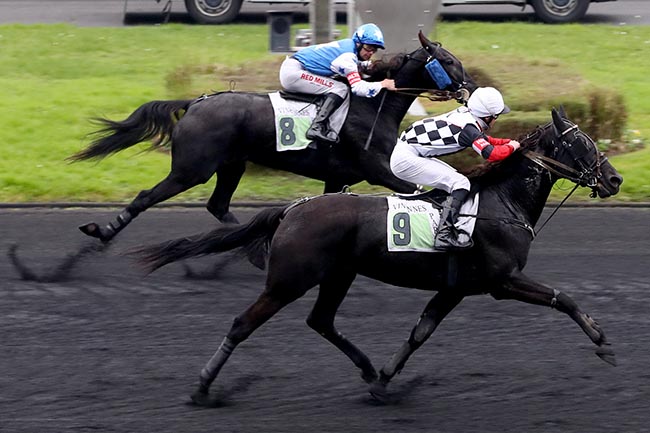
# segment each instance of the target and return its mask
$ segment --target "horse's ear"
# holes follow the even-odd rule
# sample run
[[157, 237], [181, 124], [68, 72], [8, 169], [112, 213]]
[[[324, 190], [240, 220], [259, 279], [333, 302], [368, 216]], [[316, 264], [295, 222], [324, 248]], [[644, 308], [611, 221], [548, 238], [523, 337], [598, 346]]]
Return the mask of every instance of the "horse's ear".
[[421, 29], [420, 31], [419, 29], [418, 36], [418, 37], [422, 47], [423, 47], [429, 51], [434, 46], [439, 44], [437, 43], [431, 42], [424, 34]]
[[559, 110], [559, 114], [562, 118], [567, 119], [569, 119], [568, 118], [567, 114], [563, 105], [560, 105]]
[[565, 124], [560, 113], [554, 108], [552, 108], [552, 115], [553, 123], [557, 132], [558, 136], [565, 128]]
[[422, 30], [419, 30], [418, 34], [418, 38], [422, 46], [426, 48], [429, 42], [425, 35], [423, 34]]

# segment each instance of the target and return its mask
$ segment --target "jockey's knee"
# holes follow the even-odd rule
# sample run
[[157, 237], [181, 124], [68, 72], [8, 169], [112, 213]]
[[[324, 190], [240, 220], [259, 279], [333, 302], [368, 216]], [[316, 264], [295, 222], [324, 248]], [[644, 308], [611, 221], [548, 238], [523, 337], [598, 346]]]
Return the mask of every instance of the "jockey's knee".
[[344, 100], [347, 99], [350, 92], [349, 87], [345, 84], [341, 82], [334, 81], [330, 92], [327, 93], [332, 93], [337, 95], [344, 99]]
[[471, 186], [470, 182], [467, 177], [457, 172], [455, 177], [456, 177], [450, 186], [450, 192], [452, 192], [458, 190], [464, 190], [469, 191]]

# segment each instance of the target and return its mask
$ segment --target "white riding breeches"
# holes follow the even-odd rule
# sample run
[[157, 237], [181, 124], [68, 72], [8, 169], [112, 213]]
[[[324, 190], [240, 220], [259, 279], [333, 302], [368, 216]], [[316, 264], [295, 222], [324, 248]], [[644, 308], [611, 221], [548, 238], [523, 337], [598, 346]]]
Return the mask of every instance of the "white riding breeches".
[[345, 121], [348, 111], [350, 103], [349, 88], [346, 84], [328, 77], [317, 75], [305, 70], [300, 62], [294, 58], [287, 57], [283, 62], [281, 66], [279, 75], [281, 84], [284, 89], [289, 91], [320, 95], [329, 93], [333, 93], [343, 98], [343, 102], [330, 117], [331, 124], [338, 125], [342, 125]]
[[450, 165], [439, 159], [422, 157], [415, 148], [402, 140], [398, 140], [390, 159], [390, 168], [394, 175], [402, 180], [443, 190], [449, 193], [455, 190], [461, 189], [470, 190], [470, 181]]
[[349, 87], [344, 83], [325, 76], [314, 74], [304, 69], [303, 65], [298, 60], [288, 57], [282, 63], [279, 74], [280, 82], [283, 88], [290, 91], [319, 95], [329, 93], [333, 93], [338, 95], [348, 101]]

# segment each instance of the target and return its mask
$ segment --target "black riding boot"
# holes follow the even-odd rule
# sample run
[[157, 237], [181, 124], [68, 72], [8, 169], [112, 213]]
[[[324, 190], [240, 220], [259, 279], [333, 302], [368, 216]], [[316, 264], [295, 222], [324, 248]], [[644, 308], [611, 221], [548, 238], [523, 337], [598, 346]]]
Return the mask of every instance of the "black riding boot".
[[447, 251], [468, 248], [473, 245], [471, 238], [468, 241], [462, 242], [458, 239], [459, 232], [455, 225], [460, 212], [460, 208], [468, 193], [468, 190], [460, 189], [452, 192], [444, 202], [438, 229], [434, 242], [434, 250]]
[[330, 93], [326, 95], [324, 100], [318, 111], [312, 124], [306, 134], [306, 137], [311, 140], [317, 140], [332, 143], [337, 143], [339, 139], [337, 133], [330, 128], [329, 119], [330, 115], [344, 102], [345, 99], [335, 94]]

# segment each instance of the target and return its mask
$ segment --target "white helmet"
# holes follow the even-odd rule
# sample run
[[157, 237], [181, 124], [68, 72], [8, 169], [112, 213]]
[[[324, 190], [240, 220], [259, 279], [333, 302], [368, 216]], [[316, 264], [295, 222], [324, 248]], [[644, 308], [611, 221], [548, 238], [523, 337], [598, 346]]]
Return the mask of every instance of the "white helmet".
[[468, 101], [467, 105], [472, 114], [473, 114], [477, 117], [483, 117], [496, 116], [510, 112], [510, 108], [506, 105], [500, 92], [496, 89], [492, 87], [479, 87], [473, 92]]

